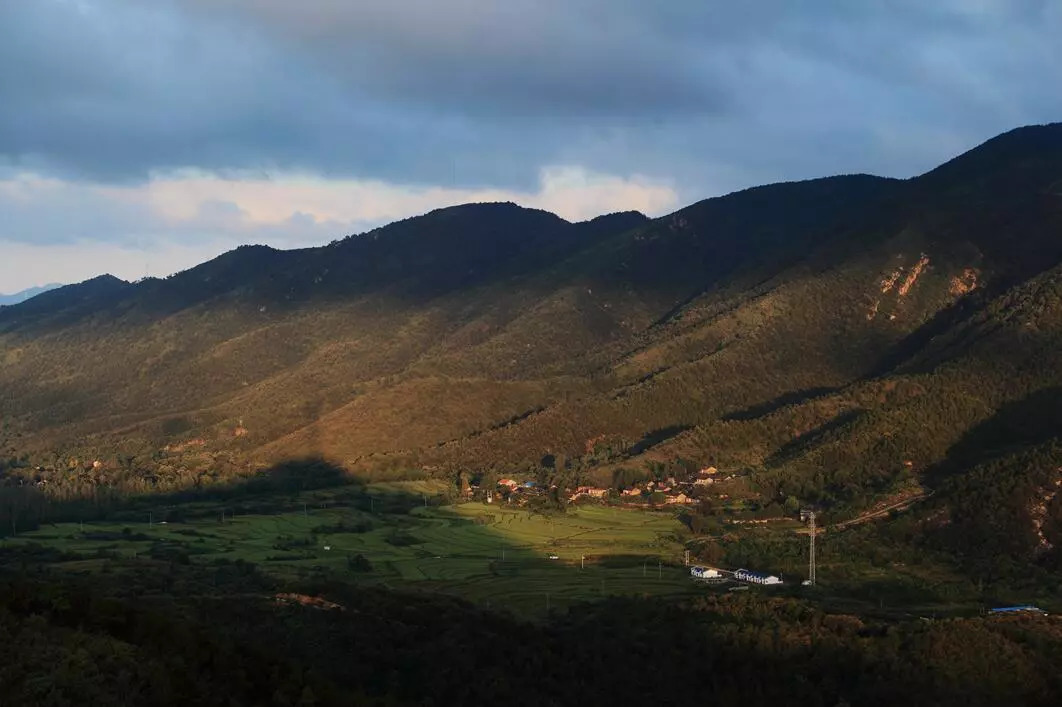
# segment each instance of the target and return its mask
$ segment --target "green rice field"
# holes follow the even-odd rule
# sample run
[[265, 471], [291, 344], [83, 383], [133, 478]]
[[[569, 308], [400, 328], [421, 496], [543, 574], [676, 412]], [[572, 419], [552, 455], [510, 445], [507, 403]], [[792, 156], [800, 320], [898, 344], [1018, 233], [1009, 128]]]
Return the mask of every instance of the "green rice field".
[[[58, 523], [3, 541], [9, 546], [33, 542], [67, 553], [60, 565], [88, 572], [114, 559], [208, 563], [218, 560], [244, 560], [280, 577], [299, 578], [314, 573], [348, 581], [454, 594], [484, 605], [525, 614], [567, 607], [573, 603], [609, 595], [680, 595], [706, 591], [691, 579], [682, 562], [681, 525], [673, 513], [641, 511], [594, 505], [568, 508], [567, 512], [544, 516], [521, 508], [476, 503], [415, 506], [417, 495], [427, 498], [432, 489], [380, 485], [369, 488], [370, 504], [345, 504], [325, 491], [287, 499], [286, 507], [274, 512], [249, 512], [233, 505], [192, 504], [183, 507], [180, 521], [163, 520], [161, 511], [109, 522]], [[393, 513], [386, 499], [396, 493], [415, 498], [413, 504]]]

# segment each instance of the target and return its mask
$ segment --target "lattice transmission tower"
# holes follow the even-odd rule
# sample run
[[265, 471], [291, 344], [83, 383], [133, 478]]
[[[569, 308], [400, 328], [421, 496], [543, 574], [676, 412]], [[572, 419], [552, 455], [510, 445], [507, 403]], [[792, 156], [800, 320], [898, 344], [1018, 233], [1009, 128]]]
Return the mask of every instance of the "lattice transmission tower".
[[809, 564], [808, 583], [813, 586], [816, 581], [816, 558], [815, 554], [816, 536], [816, 519], [814, 511], [808, 512], [809, 524], [809, 535], [810, 539], [809, 554]]

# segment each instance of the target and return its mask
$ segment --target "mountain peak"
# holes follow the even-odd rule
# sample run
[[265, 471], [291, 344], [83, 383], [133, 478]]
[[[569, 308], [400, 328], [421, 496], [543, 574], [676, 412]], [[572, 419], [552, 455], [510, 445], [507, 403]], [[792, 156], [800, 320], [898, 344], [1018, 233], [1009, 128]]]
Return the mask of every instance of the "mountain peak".
[[1028, 180], [1040, 178], [1048, 170], [1055, 170], [1062, 161], [1062, 122], [1020, 127], [1001, 134], [988, 140], [932, 170], [914, 179], [918, 182], [932, 184], [953, 181], [965, 183], [975, 180], [982, 184], [998, 180], [1011, 181], [1017, 178]]

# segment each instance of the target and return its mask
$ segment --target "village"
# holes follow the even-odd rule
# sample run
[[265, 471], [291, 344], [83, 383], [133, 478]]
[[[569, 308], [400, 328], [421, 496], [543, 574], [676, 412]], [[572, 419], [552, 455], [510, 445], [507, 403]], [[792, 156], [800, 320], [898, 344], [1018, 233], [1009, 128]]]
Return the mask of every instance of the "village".
[[[596, 502], [639, 507], [646, 507], [666, 505], [683, 506], [696, 505], [709, 494], [709, 489], [717, 483], [734, 479], [734, 474], [722, 475], [714, 465], [699, 469], [689, 480], [681, 481], [672, 476], [661, 479], [649, 479], [620, 487], [607, 487], [582, 485], [567, 489], [563, 489], [554, 484], [547, 486], [536, 481], [521, 481], [511, 478], [501, 478], [492, 488], [469, 483], [464, 493], [466, 500], [480, 500], [487, 504], [502, 503], [513, 505], [525, 505], [537, 499], [552, 497], [567, 504], [579, 504]], [[727, 500], [729, 494], [712, 494], [715, 499]]]
[[[715, 466], [706, 466], [688, 474], [684, 481], [672, 476], [649, 478], [621, 486], [617, 484], [611, 487], [581, 485], [570, 489], [562, 489], [557, 484], [544, 485], [532, 480], [521, 481], [511, 478], [500, 478], [493, 487], [485, 488], [470, 484], [465, 490], [466, 500], [510, 506], [531, 506], [552, 500], [564, 504], [587, 505], [591, 504], [644, 509], [670, 507], [697, 507], [702, 514], [715, 503], [728, 501], [731, 495], [722, 489], [735, 490], [743, 486], [745, 474], [720, 472]], [[780, 576], [743, 568], [730, 570], [690, 563], [690, 554], [687, 550], [685, 560], [691, 580], [710, 584], [732, 584], [730, 591], [748, 590], [749, 585], [780, 586], [786, 583]], [[812, 508], [797, 508], [781, 517], [761, 518], [727, 517], [721, 521], [730, 524], [765, 523], [769, 520], [786, 520], [798, 522], [809, 541], [809, 574], [801, 583], [806, 587], [815, 585], [815, 564], [816, 510]], [[548, 559], [558, 559], [552, 553]]]

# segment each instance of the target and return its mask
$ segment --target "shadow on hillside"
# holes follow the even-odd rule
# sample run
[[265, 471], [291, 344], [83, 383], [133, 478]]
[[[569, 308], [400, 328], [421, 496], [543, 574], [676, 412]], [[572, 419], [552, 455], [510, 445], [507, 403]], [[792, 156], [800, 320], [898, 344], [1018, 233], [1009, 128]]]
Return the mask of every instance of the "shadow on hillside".
[[690, 425], [674, 425], [654, 430], [648, 433], [631, 447], [629, 451], [631, 456], [641, 454], [664, 442], [668, 441], [692, 428]]
[[952, 475], [976, 465], [988, 458], [1006, 453], [1020, 447], [1040, 444], [1062, 435], [1062, 385], [1039, 390], [1020, 400], [1003, 405], [988, 419], [967, 431], [960, 440], [950, 448], [944, 460], [929, 470], [928, 475], [932, 482], [939, 482]]
[[780, 464], [824, 442], [832, 433], [845, 427], [856, 420], [864, 414], [864, 410], [851, 410], [842, 413], [821, 425], [799, 436], [783, 445], [765, 460], [765, 465], [769, 467]]
[[[535, 494], [525, 506], [472, 502], [460, 509], [441, 507], [453, 502], [449, 493], [421, 493], [421, 487], [399, 483], [369, 486], [326, 459], [313, 457], [282, 462], [251, 477], [209, 487], [171, 493], [51, 500], [33, 486], [0, 488], [0, 520], [9, 535], [25, 535], [24, 542], [0, 543], [0, 572], [54, 566], [57, 571], [83, 571], [57, 564], [90, 560], [120, 576], [152, 571], [147, 561], [172, 574], [172, 565], [193, 569], [200, 584], [237, 566], [301, 593], [337, 596], [350, 587], [373, 584], [406, 592], [454, 595], [479, 604], [523, 614], [540, 614], [547, 603], [555, 611], [608, 594], [640, 592], [654, 587], [652, 576], [644, 586], [634, 575], [600, 573], [661, 561], [656, 551], [647, 549], [645, 556], [607, 557], [620, 541], [609, 538], [600, 541], [600, 555], [579, 555], [589, 528], [574, 518], [580, 509], [534, 503], [548, 498]], [[674, 569], [680, 561], [677, 555], [665, 565]]]
[[95, 488], [89, 497], [62, 498], [31, 485], [0, 487], [0, 537], [38, 529], [43, 525], [65, 522], [97, 521], [132, 522], [178, 522], [182, 520], [236, 514], [276, 514], [305, 509], [306, 502], [300, 496], [308, 492], [330, 489], [329, 503], [379, 513], [403, 514], [426, 503], [425, 497], [395, 491], [387, 494], [370, 494], [364, 482], [348, 474], [344, 468], [321, 457], [308, 457], [280, 462], [251, 476], [236, 477], [230, 481], [154, 494], [128, 494], [116, 489]]
[[817, 387], [788, 392], [771, 400], [751, 406], [747, 408], [725, 414], [721, 417], [721, 421], [747, 421], [768, 415], [784, 407], [802, 403], [812, 399], [836, 393], [842, 389], [837, 387]]
[[[976, 292], [960, 299], [952, 305], [939, 311], [925, 323], [896, 343], [883, 354], [872, 368], [868, 377], [875, 377], [885, 375], [909, 362], [926, 349], [935, 338], [953, 330], [976, 314], [1000, 289], [994, 287], [991, 293], [987, 290]], [[944, 349], [923, 361], [916, 362], [905, 368], [912, 373], [923, 373], [932, 370], [946, 354], [948, 349]], [[972, 343], [971, 338], [977, 337], [976, 331], [969, 331], [961, 338], [951, 342], [949, 348], [953, 350], [963, 350]]]
[[[587, 528], [564, 521], [565, 509], [519, 508], [473, 502], [459, 510], [441, 506], [452, 502], [447, 494], [422, 495], [419, 487], [393, 484], [371, 487], [344, 474], [342, 468], [318, 457], [281, 463], [253, 477], [213, 488], [174, 493], [123, 497], [92, 507], [74, 502], [7, 504], [0, 494], [0, 517], [11, 526], [6, 513], [15, 509], [19, 542], [0, 542], [0, 575], [47, 571], [64, 576], [98, 567], [105, 581], [138, 588], [134, 595], [170, 596], [178, 583], [191, 595], [215, 596], [222, 590], [246, 595], [248, 588], [341, 600], [362, 589], [375, 587], [413, 597], [448, 597], [524, 617], [558, 610], [610, 594], [630, 594], [644, 590], [632, 576], [601, 573], [659, 561], [655, 555], [621, 558], [573, 554]], [[14, 487], [19, 499], [44, 499], [39, 489]], [[664, 563], [672, 573], [679, 560]], [[613, 543], [604, 542], [601, 553], [607, 553]]]

